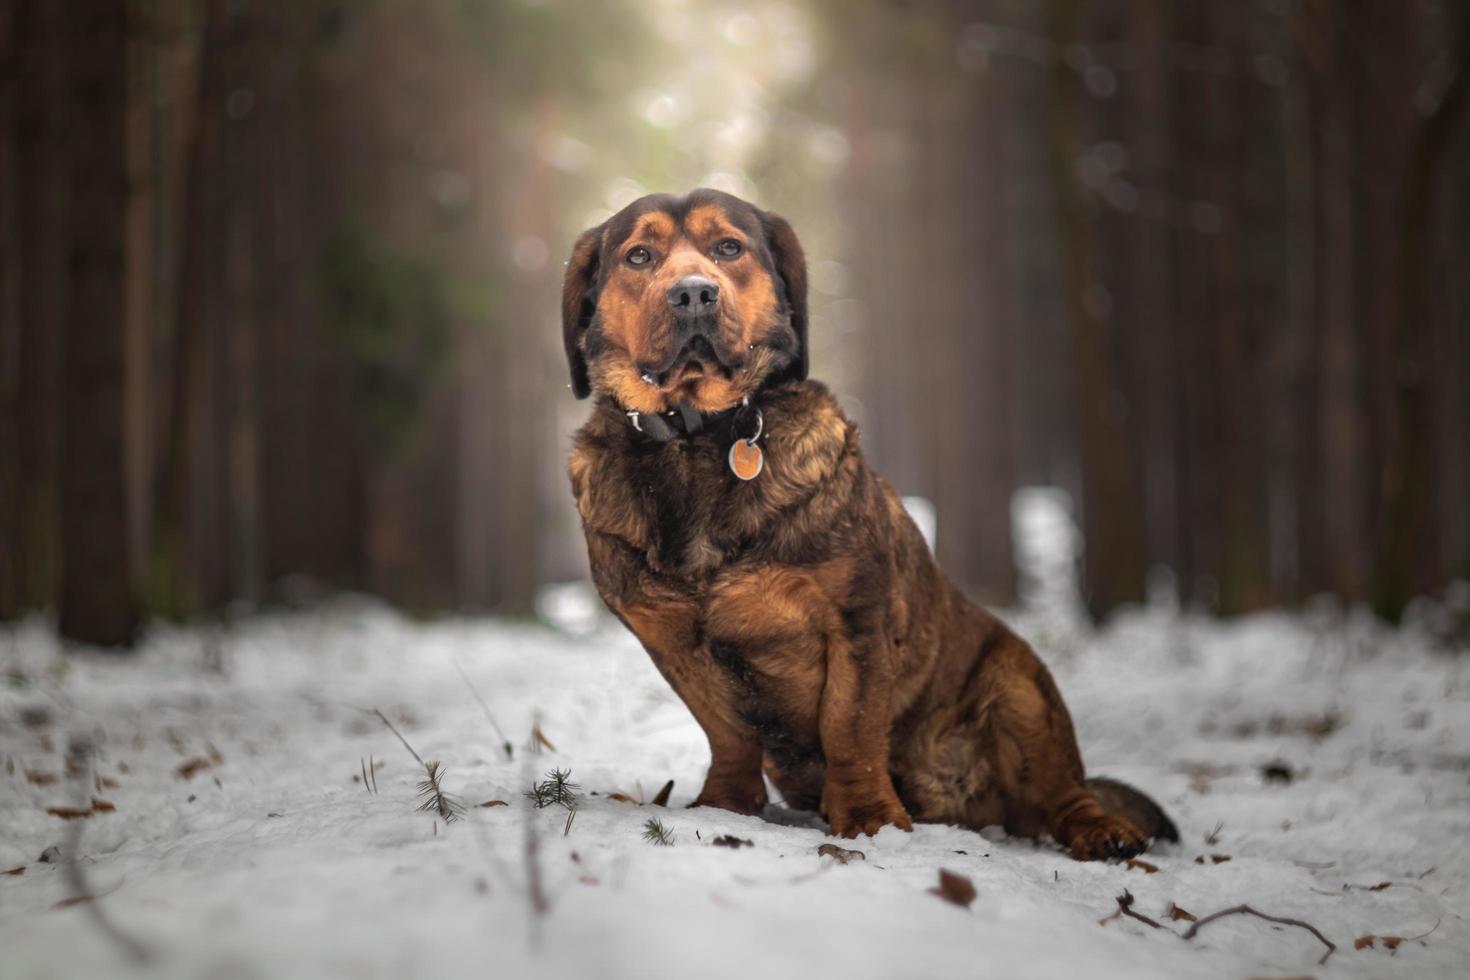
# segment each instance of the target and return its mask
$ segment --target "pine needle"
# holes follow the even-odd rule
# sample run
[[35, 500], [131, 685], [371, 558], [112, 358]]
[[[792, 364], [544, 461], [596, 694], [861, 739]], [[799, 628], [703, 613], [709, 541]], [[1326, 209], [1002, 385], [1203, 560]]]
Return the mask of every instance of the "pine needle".
[[555, 805], [573, 811], [579, 803], [576, 794], [578, 785], [570, 781], [570, 771], [557, 768], [547, 773], [545, 780], [534, 784], [525, 795], [539, 809]]
[[361, 778], [367, 793], [371, 795], [377, 795], [378, 791], [375, 775], [377, 764], [371, 755], [365, 761], [360, 758], [361, 772]]
[[422, 812], [436, 812], [448, 824], [460, 818], [464, 812], [464, 804], [455, 796], [444, 792], [440, 782], [443, 772], [438, 761], [432, 761], [425, 764], [427, 778], [418, 784], [420, 803], [417, 809]]
[[427, 769], [428, 765], [411, 746], [399, 731], [379, 709], [374, 708], [373, 711], [399, 740], [419, 764]]
[[650, 818], [644, 826], [643, 840], [658, 846], [674, 846], [674, 831], [665, 827], [658, 818]]
[[453, 663], [467, 687], [480, 705], [487, 719], [502, 743], [502, 748], [506, 755], [508, 760], [513, 759], [513, 746], [494, 717], [488, 705], [456, 659]]

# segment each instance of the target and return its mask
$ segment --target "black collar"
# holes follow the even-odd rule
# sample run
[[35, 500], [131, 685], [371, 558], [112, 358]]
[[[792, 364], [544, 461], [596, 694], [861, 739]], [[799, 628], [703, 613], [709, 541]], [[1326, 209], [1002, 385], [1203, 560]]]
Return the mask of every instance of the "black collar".
[[675, 409], [662, 413], [646, 413], [629, 410], [623, 411], [635, 431], [652, 440], [663, 443], [682, 437], [691, 437], [707, 431], [729, 430], [733, 433], [736, 427], [748, 417], [753, 418], [760, 413], [747, 399], [740, 405], [715, 413], [702, 413], [687, 403], [682, 403]]

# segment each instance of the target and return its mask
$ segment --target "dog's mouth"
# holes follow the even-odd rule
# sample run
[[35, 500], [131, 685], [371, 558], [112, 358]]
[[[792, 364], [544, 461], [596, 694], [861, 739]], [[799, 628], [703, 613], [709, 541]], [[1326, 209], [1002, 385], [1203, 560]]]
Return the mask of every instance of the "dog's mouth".
[[705, 333], [697, 333], [685, 340], [672, 357], [662, 364], [640, 365], [642, 379], [647, 383], [666, 390], [703, 377], [721, 377], [727, 380], [732, 378], [741, 365], [738, 361], [723, 354]]

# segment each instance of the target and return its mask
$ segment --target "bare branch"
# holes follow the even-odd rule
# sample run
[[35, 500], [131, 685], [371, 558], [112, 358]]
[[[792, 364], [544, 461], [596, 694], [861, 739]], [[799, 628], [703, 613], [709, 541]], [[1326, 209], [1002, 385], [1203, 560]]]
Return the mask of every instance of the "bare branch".
[[1328, 948], [1318, 961], [1318, 965], [1323, 965], [1336, 950], [1336, 946], [1315, 927], [1301, 920], [1273, 916], [1260, 912], [1249, 906], [1242, 904], [1203, 916], [1182, 935], [1185, 940], [1193, 939], [1201, 927], [1218, 919], [1235, 914], [1244, 914], [1254, 916], [1274, 923], [1302, 928], [1310, 932]]

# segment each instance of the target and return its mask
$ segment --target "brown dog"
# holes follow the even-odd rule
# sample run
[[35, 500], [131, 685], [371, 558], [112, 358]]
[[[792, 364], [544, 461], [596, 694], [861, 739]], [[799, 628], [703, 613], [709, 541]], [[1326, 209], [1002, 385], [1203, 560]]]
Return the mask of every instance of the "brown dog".
[[1048, 671], [1024, 642], [960, 594], [943, 575], [893, 490], [864, 465], [855, 430], [824, 386], [807, 380], [806, 273], [803, 252], [788, 222], [720, 191], [698, 190], [684, 197], [654, 195], [640, 199], [576, 240], [565, 277], [562, 326], [576, 396], [597, 395], [592, 416], [576, 437], [569, 469], [597, 588], [610, 609], [632, 630], [707, 734], [713, 759], [697, 803], [753, 814], [767, 804], [763, 770], [792, 807], [821, 810], [836, 835], [874, 834], [887, 823], [909, 830], [914, 819], [1052, 837], [1082, 860], [1142, 852], [1151, 837], [1177, 839], [1177, 831], [1152, 800], [1118, 782], [1086, 780], [1069, 715]]

